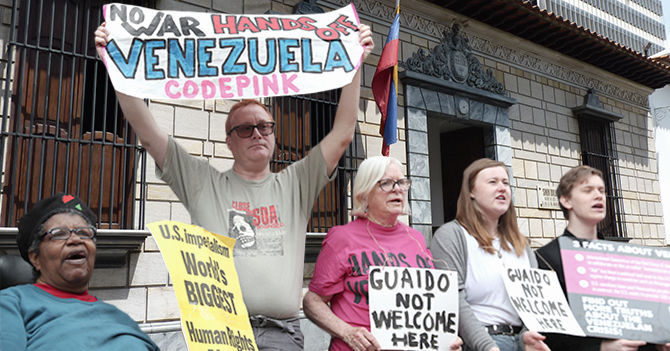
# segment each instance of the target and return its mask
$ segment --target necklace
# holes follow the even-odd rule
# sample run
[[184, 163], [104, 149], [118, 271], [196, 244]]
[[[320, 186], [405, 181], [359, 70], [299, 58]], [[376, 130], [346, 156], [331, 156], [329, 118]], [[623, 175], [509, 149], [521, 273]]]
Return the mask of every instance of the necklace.
[[397, 223], [397, 218], [394, 224], [390, 225], [381, 223], [381, 222], [375, 219], [369, 214], [368, 213], [367, 218], [368, 220], [378, 225], [389, 228], [395, 226]]
[[501, 250], [499, 250], [493, 246], [483, 246], [480, 248], [484, 249], [484, 250], [488, 248], [493, 250], [497, 254], [498, 258], [502, 259], [502, 255], [500, 251]]
[[[386, 257], [388, 257], [388, 253], [387, 252], [378, 242], [373, 234], [371, 233], [369, 224], [372, 222], [380, 225], [382, 225], [378, 223], [373, 221], [368, 218], [368, 220], [366, 224], [367, 231], [372, 238], [376, 244], [382, 251], [384, 254], [384, 266], [386, 266]], [[425, 255], [425, 252], [419, 243], [415, 238], [410, 235], [409, 230], [409, 226], [405, 225], [404, 227], [407, 235], [409, 238], [416, 242], [419, 247], [419, 248]]]

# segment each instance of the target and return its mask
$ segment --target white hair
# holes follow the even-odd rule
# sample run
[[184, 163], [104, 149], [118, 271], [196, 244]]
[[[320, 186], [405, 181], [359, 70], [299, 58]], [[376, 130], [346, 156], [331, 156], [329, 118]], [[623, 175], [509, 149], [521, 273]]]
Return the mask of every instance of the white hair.
[[[360, 165], [354, 180], [353, 195], [353, 206], [352, 215], [358, 217], [365, 217], [368, 209], [368, 196], [378, 181], [382, 179], [389, 165], [393, 162], [403, 171], [402, 163], [395, 158], [384, 156], [376, 156], [365, 159]], [[403, 192], [404, 200], [403, 214], [410, 214], [407, 192]]]

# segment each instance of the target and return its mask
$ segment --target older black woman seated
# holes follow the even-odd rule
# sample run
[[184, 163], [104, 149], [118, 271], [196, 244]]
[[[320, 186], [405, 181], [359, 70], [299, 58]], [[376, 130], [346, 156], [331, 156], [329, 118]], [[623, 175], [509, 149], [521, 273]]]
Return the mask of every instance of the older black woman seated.
[[158, 350], [157, 346], [128, 315], [112, 305], [103, 302], [88, 293], [88, 284], [93, 272], [96, 253], [96, 216], [77, 196], [60, 193], [52, 197], [41, 200], [25, 215], [19, 220], [17, 242], [22, 257], [32, 265], [35, 284], [18, 285], [0, 291], [0, 350]]

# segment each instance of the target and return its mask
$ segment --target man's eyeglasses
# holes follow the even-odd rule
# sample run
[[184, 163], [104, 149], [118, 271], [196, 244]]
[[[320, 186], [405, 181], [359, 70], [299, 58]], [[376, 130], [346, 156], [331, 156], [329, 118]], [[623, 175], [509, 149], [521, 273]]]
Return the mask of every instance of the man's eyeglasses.
[[52, 240], [68, 240], [73, 233], [83, 239], [94, 239], [97, 230], [93, 227], [82, 227], [73, 229], [63, 228], [53, 228], [47, 231], [42, 237], [42, 240], [47, 234], [51, 236]]
[[237, 131], [238, 136], [242, 138], [248, 138], [253, 135], [254, 129], [258, 129], [259, 133], [263, 136], [267, 136], [273, 133], [274, 131], [275, 122], [265, 122], [255, 125], [239, 125], [233, 128], [229, 131], [228, 135], [232, 134], [233, 131]]
[[382, 179], [377, 182], [379, 185], [381, 190], [385, 192], [389, 192], [393, 191], [394, 187], [397, 185], [401, 191], [406, 191], [410, 188], [411, 184], [411, 179], [404, 178], [396, 181], [392, 179]]

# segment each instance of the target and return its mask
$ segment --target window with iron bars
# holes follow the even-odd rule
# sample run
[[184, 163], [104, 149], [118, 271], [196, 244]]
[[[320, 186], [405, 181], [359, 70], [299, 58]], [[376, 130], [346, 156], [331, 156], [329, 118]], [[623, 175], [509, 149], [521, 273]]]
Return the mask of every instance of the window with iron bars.
[[580, 134], [583, 164], [597, 169], [602, 171], [607, 193], [607, 211], [605, 219], [599, 223], [598, 230], [607, 238], [627, 238], [625, 223], [622, 214], [622, 199], [620, 186], [618, 156], [614, 145], [616, 144], [615, 137], [614, 123], [601, 118], [585, 115], [578, 117]]
[[[8, 56], [15, 54], [16, 59], [8, 63], [6, 76], [14, 76], [12, 89], [5, 88], [5, 101], [12, 101], [11, 106], [4, 104], [0, 147], [0, 161], [5, 171], [2, 191], [1, 226], [16, 226], [18, 219], [39, 200], [61, 191], [81, 197], [97, 213], [100, 228], [125, 229], [144, 227], [144, 216], [146, 153], [137, 142], [131, 127], [124, 119], [104, 66], [96, 56], [93, 33], [102, 20], [102, 5], [111, 1], [40, 0], [23, 0], [20, 7], [14, 0]], [[313, 94], [270, 99], [270, 108], [277, 123], [277, 150], [271, 164], [272, 170], [276, 172], [304, 157], [331, 129], [339, 98], [339, 90]], [[324, 233], [333, 226], [348, 223], [351, 206], [350, 195], [357, 166], [361, 161], [352, 150], [362, 149], [358, 136], [345, 153], [336, 170], [337, 177], [325, 187], [316, 201], [308, 232]], [[122, 3], [155, 8], [155, 2], [150, 0], [131, 0]]]
[[[16, 226], [18, 219], [41, 199], [62, 191], [80, 196], [97, 215], [100, 228], [131, 229], [137, 219], [138, 227], [143, 227], [143, 203], [134, 201], [136, 197], [142, 198], [144, 186], [145, 153], [137, 143], [134, 133], [123, 117], [104, 66], [97, 58], [94, 43], [94, 31], [102, 21], [102, 5], [112, 1], [48, 0], [14, 0], [9, 43], [7, 49], [8, 62], [5, 77], [14, 77], [5, 81], [4, 100], [3, 113], [0, 146], [0, 162], [4, 170], [0, 226]], [[147, 7], [155, 7], [153, 0], [132, 0], [125, 3]]]
[[[340, 89], [307, 95], [280, 97], [271, 99], [269, 108], [272, 113], [276, 123], [277, 150], [271, 164], [272, 171], [277, 172], [306, 156], [308, 152], [322, 140], [332, 128], [340, 93]], [[349, 220], [348, 215], [352, 208], [352, 202], [349, 196], [353, 187], [353, 180], [358, 164], [363, 160], [357, 158], [355, 150], [360, 149], [360, 137], [356, 137], [341, 159], [336, 170], [337, 176], [321, 192], [315, 203], [307, 231], [314, 233], [325, 233], [333, 226], [346, 224]]]

